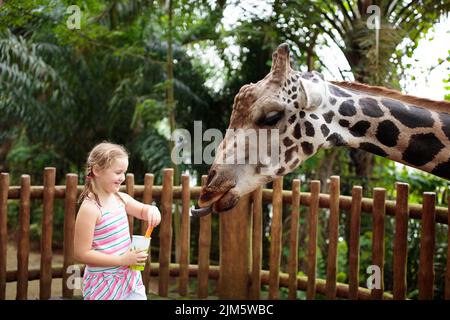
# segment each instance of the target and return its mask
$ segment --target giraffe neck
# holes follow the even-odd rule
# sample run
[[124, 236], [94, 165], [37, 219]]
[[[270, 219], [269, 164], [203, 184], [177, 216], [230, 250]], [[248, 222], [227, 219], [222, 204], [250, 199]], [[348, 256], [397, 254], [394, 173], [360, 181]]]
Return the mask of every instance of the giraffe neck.
[[325, 107], [326, 111], [322, 115], [325, 122], [320, 128], [323, 134], [327, 134], [325, 147], [344, 146], [359, 149], [408, 165], [450, 180], [450, 114], [442, 112], [431, 111], [419, 106], [415, 106], [396, 100], [359, 91], [344, 89], [332, 84], [328, 84], [328, 95]]

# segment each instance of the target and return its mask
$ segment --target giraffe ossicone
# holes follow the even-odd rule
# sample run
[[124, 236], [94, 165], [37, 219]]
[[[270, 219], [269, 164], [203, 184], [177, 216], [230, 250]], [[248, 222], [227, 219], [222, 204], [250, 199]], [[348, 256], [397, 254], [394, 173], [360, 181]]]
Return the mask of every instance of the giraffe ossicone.
[[[450, 102], [436, 101], [403, 95], [399, 92], [380, 87], [372, 87], [356, 83], [326, 81], [319, 72], [301, 72], [291, 69], [288, 44], [281, 44], [274, 53], [271, 70], [267, 76], [255, 84], [244, 85], [235, 97], [229, 125], [229, 129], [278, 130], [277, 144], [279, 160], [276, 164], [270, 161], [258, 159], [257, 163], [243, 163], [227, 164], [218, 160], [224, 158], [224, 153], [237, 146], [232, 135], [227, 133], [217, 149], [216, 156], [209, 172], [206, 185], [202, 187], [198, 203], [200, 209], [192, 209], [192, 215], [199, 216], [211, 213], [228, 211], [235, 206], [241, 196], [254, 190], [259, 186], [271, 181], [274, 177], [284, 175], [294, 170], [321, 148], [346, 147], [364, 150], [422, 170], [446, 179], [450, 179]], [[247, 160], [252, 152], [257, 152], [258, 144], [247, 144], [244, 156]]]

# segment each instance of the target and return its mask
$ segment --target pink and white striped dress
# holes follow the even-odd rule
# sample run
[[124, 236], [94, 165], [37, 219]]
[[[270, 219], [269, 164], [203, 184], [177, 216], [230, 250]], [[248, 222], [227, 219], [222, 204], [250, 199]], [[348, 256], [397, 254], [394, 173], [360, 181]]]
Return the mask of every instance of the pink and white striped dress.
[[[137, 289], [142, 283], [141, 272], [132, 270], [127, 266], [103, 267], [98, 267], [86, 265], [82, 286], [83, 296], [85, 300], [119, 300], [124, 298]], [[128, 220], [124, 205], [120, 204], [115, 210], [109, 211], [103, 211], [101, 207], [94, 201], [101, 211], [101, 216], [100, 221], [96, 224], [93, 237], [92, 249], [104, 253], [116, 255], [123, 255], [129, 250], [131, 243]]]

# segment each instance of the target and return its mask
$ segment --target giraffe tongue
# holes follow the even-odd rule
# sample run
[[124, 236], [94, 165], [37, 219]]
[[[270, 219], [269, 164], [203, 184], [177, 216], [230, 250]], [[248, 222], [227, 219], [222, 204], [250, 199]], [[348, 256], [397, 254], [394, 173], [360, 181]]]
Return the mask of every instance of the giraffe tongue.
[[202, 217], [207, 215], [211, 213], [212, 211], [212, 205], [203, 208], [191, 209], [191, 216], [195, 217], [196, 218]]

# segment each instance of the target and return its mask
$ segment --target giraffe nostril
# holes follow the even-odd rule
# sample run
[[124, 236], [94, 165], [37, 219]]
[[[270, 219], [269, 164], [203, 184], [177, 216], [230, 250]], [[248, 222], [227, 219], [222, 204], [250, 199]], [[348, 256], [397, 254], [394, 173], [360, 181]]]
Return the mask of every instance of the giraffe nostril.
[[206, 184], [208, 187], [209, 185], [213, 179], [216, 174], [216, 170], [212, 169], [214, 170], [212, 170], [209, 172]]

